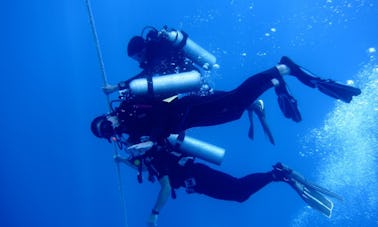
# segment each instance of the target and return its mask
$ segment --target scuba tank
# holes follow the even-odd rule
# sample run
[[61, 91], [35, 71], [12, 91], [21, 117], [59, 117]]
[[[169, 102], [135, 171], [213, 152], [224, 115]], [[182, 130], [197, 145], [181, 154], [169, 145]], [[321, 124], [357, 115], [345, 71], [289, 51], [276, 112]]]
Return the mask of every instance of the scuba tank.
[[216, 57], [191, 40], [185, 32], [176, 30], [169, 30], [165, 27], [160, 31], [159, 36], [166, 39], [171, 42], [172, 42], [173, 46], [181, 47], [189, 59], [190, 59], [205, 70], [209, 70], [213, 68], [217, 68], [220, 66], [216, 64]]
[[129, 84], [129, 89], [132, 95], [146, 95], [159, 96], [164, 95], [169, 96], [174, 94], [200, 90], [202, 85], [201, 76], [198, 71], [192, 70], [194, 71], [180, 73], [176, 74], [171, 74], [159, 76], [155, 76], [146, 78], [140, 78], [132, 80]]
[[177, 149], [185, 154], [196, 157], [201, 159], [215, 164], [220, 165], [223, 160], [225, 153], [225, 149], [205, 142], [199, 140], [188, 136], [184, 136], [183, 138], [180, 138], [180, 135], [176, 134], [171, 134], [168, 138], [169, 143], [170, 143], [174, 146], [179, 148]]

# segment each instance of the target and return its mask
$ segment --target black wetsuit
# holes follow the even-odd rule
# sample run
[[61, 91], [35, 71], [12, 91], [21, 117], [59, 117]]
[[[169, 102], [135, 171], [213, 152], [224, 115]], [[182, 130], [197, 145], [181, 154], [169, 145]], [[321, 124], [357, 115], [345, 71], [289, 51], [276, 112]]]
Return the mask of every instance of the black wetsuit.
[[213, 169], [208, 166], [201, 163], [197, 163], [192, 161], [189, 161], [183, 166], [179, 164], [179, 158], [166, 151], [154, 151], [152, 157], [151, 165], [155, 169], [158, 178], [165, 176], [169, 177], [172, 188], [176, 189], [180, 187], [185, 187], [188, 192], [193, 192], [203, 194], [218, 199], [242, 202], [248, 199], [253, 194], [261, 189], [265, 186], [273, 181], [272, 174], [271, 172], [263, 173], [256, 173], [250, 174], [241, 178], [237, 178], [223, 172]]
[[123, 101], [115, 113], [118, 117], [121, 125], [117, 130], [118, 133], [126, 133], [136, 138], [142, 136], [148, 136], [159, 139], [165, 138], [170, 134], [175, 133], [179, 133], [191, 127], [208, 126], [220, 124], [239, 119], [248, 106], [250, 105], [269, 88], [273, 87], [272, 78], [280, 78], [281, 76], [276, 68], [271, 69], [250, 77], [235, 89], [227, 92], [223, 91], [218, 91], [211, 95], [204, 96], [194, 95], [185, 96], [168, 103], [161, 100], [144, 98], [140, 100]]

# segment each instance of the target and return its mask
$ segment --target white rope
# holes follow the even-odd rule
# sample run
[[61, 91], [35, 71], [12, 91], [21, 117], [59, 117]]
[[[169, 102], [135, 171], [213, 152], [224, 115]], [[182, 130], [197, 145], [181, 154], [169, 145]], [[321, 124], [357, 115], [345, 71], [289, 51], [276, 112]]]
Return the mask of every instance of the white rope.
[[108, 85], [107, 78], [105, 71], [104, 63], [98, 37], [95, 24], [93, 15], [91, 7], [90, 2], [89, 0], [86, 0], [86, 4], [88, 12], [89, 19], [93, 36], [95, 40], [96, 47], [98, 58], [100, 64], [100, 68], [102, 73], [103, 81], [104, 85]]
[[[92, 32], [95, 42], [96, 47], [97, 55], [99, 62], [101, 73], [102, 73], [103, 85], [106, 86], [108, 85], [107, 75], [106, 75], [104, 63], [102, 54], [98, 37], [97, 33], [94, 19], [91, 6], [89, 0], [85, 0]], [[124, 216], [125, 226], [128, 227], [127, 210], [125, 201], [125, 197], [123, 187], [120, 166], [119, 162], [116, 162], [116, 170], [118, 178], [118, 184], [120, 193]], [[106, 95], [107, 102], [108, 104], [109, 110], [111, 110], [111, 104], [110, 100], [109, 95]], [[118, 150], [117, 145], [113, 141], [115, 155], [119, 156], [118, 155]]]
[[[96, 47], [97, 55], [101, 72], [102, 73], [103, 85], [104, 86], [105, 86], [109, 85], [105, 69], [102, 53], [99, 41], [95, 24], [94, 17], [92, 11], [91, 5], [89, 0], [85, 0], [87, 8], [91, 29], [94, 39]], [[106, 96], [107, 102], [109, 109], [111, 109], [111, 105], [109, 96], [107, 93]]]

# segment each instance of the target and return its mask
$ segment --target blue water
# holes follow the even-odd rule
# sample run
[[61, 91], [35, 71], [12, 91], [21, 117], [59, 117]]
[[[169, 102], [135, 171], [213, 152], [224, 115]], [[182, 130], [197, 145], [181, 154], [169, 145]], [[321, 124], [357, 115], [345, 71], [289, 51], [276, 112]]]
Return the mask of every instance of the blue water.
[[[267, 117], [276, 140], [276, 146], [272, 146], [264, 136], [260, 126], [256, 125], [256, 137], [253, 142], [247, 138], [248, 122], [246, 115], [238, 121], [214, 127], [191, 129], [188, 134], [226, 148], [228, 153], [222, 165], [215, 167], [239, 177], [251, 172], [269, 170], [278, 159], [300, 172], [308, 178], [342, 195], [345, 201], [335, 201], [334, 213], [330, 219], [309, 208], [286, 184], [271, 184], [242, 204], [215, 200], [199, 195], [188, 195], [183, 191], [178, 191], [178, 198], [168, 203], [159, 217], [159, 226], [201, 227], [206, 226], [228, 227], [235, 226], [378, 226], [377, 158], [378, 138], [378, 69], [377, 54], [374, 48], [378, 48], [378, 4], [375, 0], [269, 1], [166, 1], [107, 1], [91, 0], [109, 82], [114, 83], [138, 73], [137, 64], [126, 56], [125, 51], [129, 38], [139, 33], [144, 25], [151, 25], [161, 28], [164, 24], [187, 31], [192, 39], [216, 55], [221, 68], [210, 75], [216, 89], [232, 89], [250, 75], [273, 66], [283, 55], [287, 55], [319, 75], [343, 82], [352, 82], [364, 92], [348, 105], [332, 99], [299, 83], [293, 78], [286, 79], [291, 91], [298, 101], [304, 120], [298, 124], [284, 118], [279, 110], [274, 92], [270, 91], [263, 95], [267, 111]], [[123, 205], [120, 195], [116, 168], [112, 159], [114, 151], [112, 145], [91, 135], [89, 125], [93, 117], [107, 111], [105, 98], [101, 91], [102, 80], [84, 1], [38, 1], [5, 1], [0, 8], [0, 70], [1, 94], [0, 227], [94, 226], [126, 226]], [[121, 166], [121, 171], [128, 227], [144, 226], [159, 187], [148, 182], [137, 184], [135, 171]]]

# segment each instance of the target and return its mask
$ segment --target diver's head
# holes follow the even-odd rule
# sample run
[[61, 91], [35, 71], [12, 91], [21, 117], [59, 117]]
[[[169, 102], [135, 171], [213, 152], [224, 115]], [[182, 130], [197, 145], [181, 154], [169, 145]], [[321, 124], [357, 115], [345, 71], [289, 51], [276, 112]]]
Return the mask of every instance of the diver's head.
[[147, 47], [146, 42], [144, 38], [140, 36], [134, 36], [129, 42], [128, 44], [127, 51], [128, 56], [139, 62], [141, 62], [145, 59], [146, 45]]
[[106, 115], [102, 115], [102, 116], [97, 117], [92, 121], [91, 126], [91, 130], [92, 132], [96, 137], [110, 139], [110, 137], [114, 136], [115, 134], [115, 130], [119, 125], [118, 118], [115, 116]]

